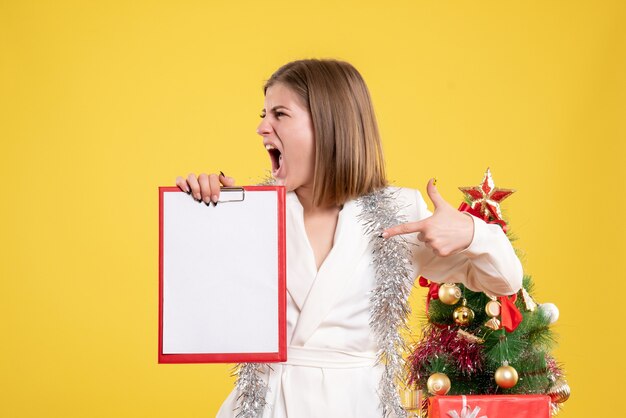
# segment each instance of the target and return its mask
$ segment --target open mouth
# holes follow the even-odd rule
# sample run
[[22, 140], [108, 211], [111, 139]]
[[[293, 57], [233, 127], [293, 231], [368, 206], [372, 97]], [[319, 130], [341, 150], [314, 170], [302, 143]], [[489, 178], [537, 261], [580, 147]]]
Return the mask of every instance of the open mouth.
[[271, 161], [272, 165], [272, 174], [275, 176], [278, 172], [282, 166], [282, 153], [276, 148], [272, 145], [267, 143], [266, 148], [270, 156]]

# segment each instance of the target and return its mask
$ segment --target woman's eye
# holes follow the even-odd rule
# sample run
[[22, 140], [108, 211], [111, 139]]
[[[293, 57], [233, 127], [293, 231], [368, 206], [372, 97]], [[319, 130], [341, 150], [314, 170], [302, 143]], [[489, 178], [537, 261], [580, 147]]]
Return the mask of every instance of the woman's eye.
[[[278, 112], [274, 112], [275, 117], [285, 116], [286, 114], [282, 112], [276, 111]], [[260, 114], [259, 117], [261, 118], [265, 118], [266, 114]]]

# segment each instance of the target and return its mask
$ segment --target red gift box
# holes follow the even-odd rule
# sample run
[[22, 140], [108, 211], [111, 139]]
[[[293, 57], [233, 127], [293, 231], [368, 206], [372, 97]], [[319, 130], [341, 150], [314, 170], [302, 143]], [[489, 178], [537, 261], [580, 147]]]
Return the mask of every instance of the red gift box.
[[546, 395], [468, 395], [466, 396], [436, 396], [429, 398], [428, 417], [433, 418], [544, 418], [549, 418], [551, 414], [550, 407], [550, 397]]

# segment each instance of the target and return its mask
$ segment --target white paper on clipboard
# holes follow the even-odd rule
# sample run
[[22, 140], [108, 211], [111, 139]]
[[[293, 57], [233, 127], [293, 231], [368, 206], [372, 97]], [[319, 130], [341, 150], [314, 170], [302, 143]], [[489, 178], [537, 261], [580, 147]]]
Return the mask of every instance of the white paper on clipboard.
[[175, 188], [160, 188], [160, 327], [159, 362], [209, 362], [278, 361], [285, 356], [284, 303], [285, 292], [284, 247], [284, 188], [272, 186], [251, 186], [238, 190], [223, 190], [217, 206], [203, 204]]

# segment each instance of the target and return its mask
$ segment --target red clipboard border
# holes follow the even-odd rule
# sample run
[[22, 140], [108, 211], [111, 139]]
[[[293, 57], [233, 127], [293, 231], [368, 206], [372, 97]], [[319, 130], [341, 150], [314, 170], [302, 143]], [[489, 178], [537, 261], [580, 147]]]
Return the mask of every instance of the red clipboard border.
[[278, 352], [242, 353], [209, 353], [163, 354], [163, 198], [165, 192], [177, 192], [184, 193], [177, 187], [159, 187], [159, 297], [158, 338], [158, 363], [170, 364], [175, 363], [229, 363], [252, 362], [283, 362], [287, 360], [286, 328], [286, 245], [285, 218], [285, 186], [241, 186], [246, 191], [277, 191], [278, 215], [278, 293]]

